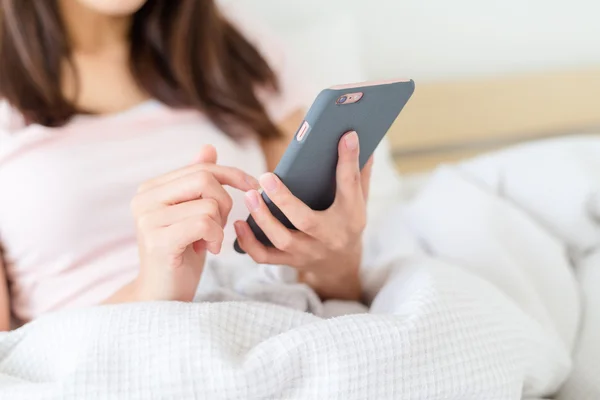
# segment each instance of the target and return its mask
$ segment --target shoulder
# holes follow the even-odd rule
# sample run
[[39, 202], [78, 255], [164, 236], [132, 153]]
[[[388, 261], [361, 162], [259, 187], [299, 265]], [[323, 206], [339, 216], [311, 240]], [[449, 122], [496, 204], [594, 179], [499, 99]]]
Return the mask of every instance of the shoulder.
[[17, 145], [17, 141], [20, 140], [21, 135], [17, 133], [25, 128], [25, 123], [20, 113], [9, 105], [7, 101], [0, 99], [0, 160], [2, 160], [6, 155], [11, 153]]
[[7, 134], [23, 128], [25, 125], [24, 121], [20, 113], [12, 107], [10, 105], [6, 100], [0, 99], [0, 136], [3, 134]]

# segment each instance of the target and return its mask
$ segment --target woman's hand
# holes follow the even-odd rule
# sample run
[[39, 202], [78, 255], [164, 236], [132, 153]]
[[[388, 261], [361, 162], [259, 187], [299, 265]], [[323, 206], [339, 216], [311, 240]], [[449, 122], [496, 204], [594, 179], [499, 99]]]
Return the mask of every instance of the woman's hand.
[[361, 173], [359, 166], [359, 144], [356, 132], [350, 132], [344, 136], [339, 145], [339, 159], [337, 169], [337, 190], [334, 204], [327, 211], [314, 211], [293, 195], [274, 174], [264, 174], [260, 180], [261, 185], [269, 197], [299, 231], [289, 230], [272, 216], [260, 194], [255, 190], [248, 191], [246, 195], [246, 204], [256, 222], [271, 241], [275, 247], [271, 248], [262, 245], [254, 236], [246, 222], [236, 221], [235, 226], [240, 246], [258, 263], [286, 265], [296, 268], [299, 272], [300, 280], [308, 284], [323, 298], [359, 300], [361, 292], [359, 270], [362, 253], [362, 234], [366, 221], [366, 201], [368, 193], [372, 160], [371, 158]]
[[223, 239], [223, 230], [232, 206], [232, 199], [222, 186], [226, 185], [245, 191], [258, 187], [258, 181], [239, 169], [216, 165], [216, 150], [211, 146], [206, 146], [194, 164], [167, 174], [142, 184], [132, 202], [132, 210], [137, 223], [138, 243], [141, 267], [139, 275], [133, 285], [139, 300], [169, 300], [192, 301], [203, 270], [207, 251], [217, 255], [220, 251]]

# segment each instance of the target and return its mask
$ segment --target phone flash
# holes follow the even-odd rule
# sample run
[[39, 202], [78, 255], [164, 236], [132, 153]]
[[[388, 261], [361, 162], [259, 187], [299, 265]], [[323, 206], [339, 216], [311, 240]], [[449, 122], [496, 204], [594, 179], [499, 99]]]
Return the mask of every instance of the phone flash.
[[363, 92], [358, 92], [356, 93], [351, 93], [340, 96], [336, 101], [337, 106], [338, 105], [345, 105], [357, 103], [359, 101], [360, 101], [364, 94]]

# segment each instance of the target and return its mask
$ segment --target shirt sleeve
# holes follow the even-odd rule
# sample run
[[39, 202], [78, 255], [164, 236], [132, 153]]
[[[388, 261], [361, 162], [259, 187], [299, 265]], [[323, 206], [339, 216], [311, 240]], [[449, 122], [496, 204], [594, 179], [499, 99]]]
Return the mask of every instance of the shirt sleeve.
[[244, 36], [259, 52], [277, 76], [279, 87], [279, 92], [257, 88], [257, 93], [263, 104], [269, 116], [274, 123], [280, 122], [297, 110], [304, 110], [308, 108], [311, 94], [307, 90], [306, 80], [301, 73], [301, 69], [295, 61], [292, 50], [279, 38], [257, 19], [253, 20], [244, 9], [243, 16], [241, 9], [235, 9], [230, 5], [222, 8], [223, 14]]

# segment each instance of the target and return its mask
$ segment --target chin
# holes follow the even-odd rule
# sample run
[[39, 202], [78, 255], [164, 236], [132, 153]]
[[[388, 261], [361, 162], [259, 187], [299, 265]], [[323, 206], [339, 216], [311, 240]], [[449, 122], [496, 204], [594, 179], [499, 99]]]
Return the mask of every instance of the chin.
[[102, 14], [116, 16], [122, 16], [134, 14], [136, 12], [145, 4], [147, 0], [77, 0], [83, 5], [90, 9]]

